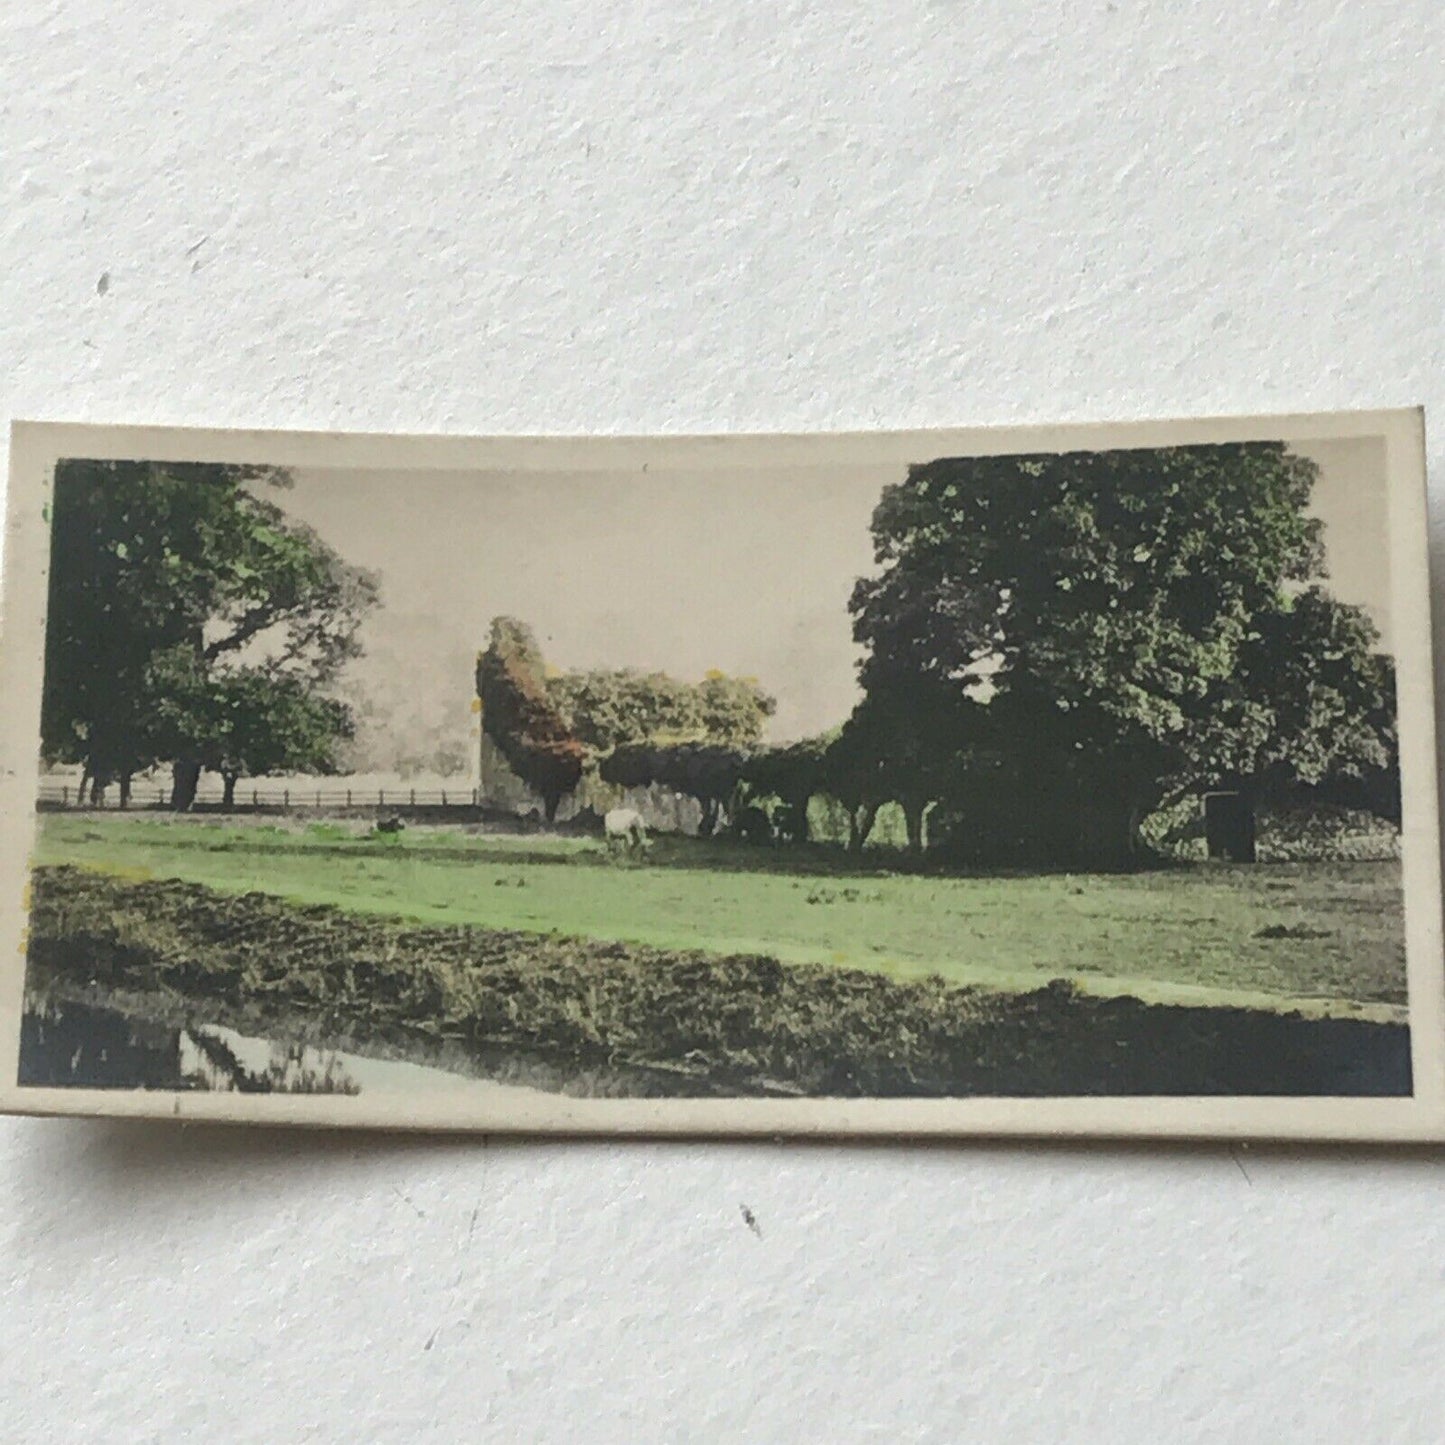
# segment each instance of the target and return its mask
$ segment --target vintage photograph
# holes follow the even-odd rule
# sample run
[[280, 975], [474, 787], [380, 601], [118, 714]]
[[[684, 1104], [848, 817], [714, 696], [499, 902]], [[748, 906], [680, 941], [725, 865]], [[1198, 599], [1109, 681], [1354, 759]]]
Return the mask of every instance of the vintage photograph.
[[[1440, 1103], [1439, 857], [1419, 417], [1396, 413], [1258, 423], [802, 438], [480, 441], [33, 428], [16, 431], [7, 554], [6, 709], [26, 802], [5, 825], [24, 902], [14, 971], [12, 1108], [181, 1112], [197, 1100], [238, 1119], [305, 1096], [310, 1119], [465, 1124], [854, 1127], [860, 1103], [914, 1104], [1033, 1100], [1024, 1124], [1047, 1130], [1049, 1100], [1120, 1101], [1145, 1133], [1151, 1100], [1263, 1101]], [[970, 1114], [933, 1111], [928, 1127], [968, 1130]]]

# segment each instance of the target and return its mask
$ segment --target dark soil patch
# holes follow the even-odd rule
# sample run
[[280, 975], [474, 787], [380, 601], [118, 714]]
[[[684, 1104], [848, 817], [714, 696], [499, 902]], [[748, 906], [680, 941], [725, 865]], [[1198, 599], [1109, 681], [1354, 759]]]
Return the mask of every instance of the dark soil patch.
[[1063, 979], [1025, 995], [946, 985], [940, 980], [900, 981], [861, 971], [780, 963], [767, 956], [677, 952], [558, 935], [459, 927], [425, 927], [252, 893], [233, 897], [180, 881], [130, 883], [70, 866], [35, 870], [29, 947], [30, 989], [170, 995], [339, 1031], [357, 1039], [408, 1035], [460, 1048], [479, 1060], [508, 1049], [557, 1061], [561, 1077], [601, 1069], [675, 1072], [681, 1093], [855, 1097], [1139, 1095], [1405, 1095], [1411, 1090], [1408, 1030], [1404, 1026], [1347, 1019], [1314, 1019], [1247, 1009], [1164, 1006], [1084, 994]]

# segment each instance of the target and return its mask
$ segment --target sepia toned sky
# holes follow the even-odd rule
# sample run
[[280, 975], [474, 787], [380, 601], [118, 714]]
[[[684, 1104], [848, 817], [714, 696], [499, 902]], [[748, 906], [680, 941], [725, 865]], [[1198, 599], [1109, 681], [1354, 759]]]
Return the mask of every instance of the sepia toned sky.
[[[381, 573], [382, 603], [363, 631], [368, 655], [354, 665], [354, 678], [403, 729], [426, 724], [463, 735], [469, 729], [473, 663], [494, 615], [507, 613], [529, 621], [555, 667], [629, 666], [698, 680], [710, 667], [757, 678], [779, 701], [770, 735], [779, 741], [820, 731], [844, 719], [858, 696], [847, 602], [855, 578], [872, 567], [869, 519], [884, 485], [902, 478], [870, 467], [755, 471], [722, 479], [718, 472], [550, 475], [297, 471], [295, 489], [278, 499], [350, 561]], [[1341, 599], [1367, 606], [1389, 647], [1383, 444], [1366, 437], [1297, 447], [1322, 467], [1313, 508], [1324, 522], [1332, 589]]]

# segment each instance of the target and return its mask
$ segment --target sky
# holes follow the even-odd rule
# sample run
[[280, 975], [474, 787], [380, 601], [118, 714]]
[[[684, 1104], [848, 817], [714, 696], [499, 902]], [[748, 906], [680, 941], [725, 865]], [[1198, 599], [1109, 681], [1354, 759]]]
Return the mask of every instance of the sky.
[[[774, 742], [815, 733], [842, 721], [857, 699], [856, 660], [847, 605], [854, 580], [872, 568], [869, 520], [884, 486], [904, 477], [870, 465], [723, 474], [708, 472], [521, 474], [297, 470], [294, 489], [276, 499], [351, 562], [380, 573], [382, 602], [363, 627], [366, 655], [353, 665], [353, 678], [402, 729], [469, 735], [475, 654], [486, 645], [491, 617], [507, 613], [531, 623], [550, 665], [561, 669], [627, 666], [697, 681], [709, 668], [756, 678], [779, 702], [769, 733]], [[1331, 592], [1367, 608], [1390, 646], [1383, 444], [1361, 437], [1295, 447], [1321, 466], [1312, 509], [1323, 520]]]

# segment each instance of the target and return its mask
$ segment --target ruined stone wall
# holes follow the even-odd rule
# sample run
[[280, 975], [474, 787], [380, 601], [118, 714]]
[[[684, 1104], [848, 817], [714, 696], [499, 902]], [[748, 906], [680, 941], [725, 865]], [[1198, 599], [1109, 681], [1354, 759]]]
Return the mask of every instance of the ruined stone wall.
[[[635, 808], [652, 831], [697, 834], [702, 812], [696, 801], [660, 785], [624, 789], [604, 782], [590, 773], [584, 776], [577, 789], [562, 801], [557, 814], [557, 822], [566, 822], [588, 809], [600, 815], [615, 807]], [[540, 817], [545, 811], [541, 797], [515, 773], [493, 740], [483, 730], [480, 737], [478, 783], [481, 805], [524, 815], [535, 811]]]

